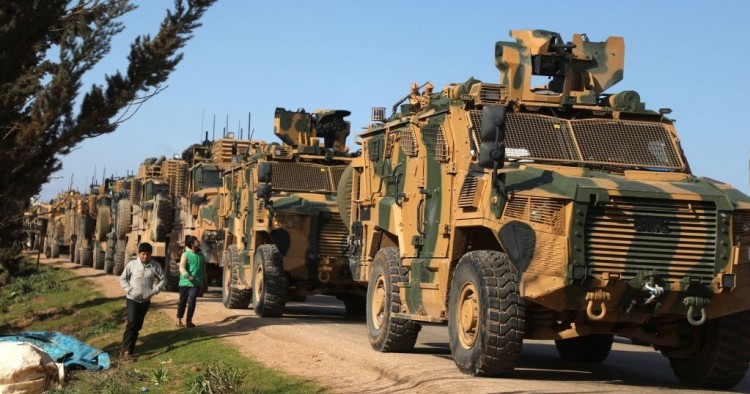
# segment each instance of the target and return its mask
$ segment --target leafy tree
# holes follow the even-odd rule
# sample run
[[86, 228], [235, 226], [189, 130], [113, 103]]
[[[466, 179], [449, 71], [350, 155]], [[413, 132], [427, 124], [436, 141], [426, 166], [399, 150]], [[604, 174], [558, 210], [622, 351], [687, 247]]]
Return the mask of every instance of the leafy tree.
[[32, 197], [38, 194], [53, 173], [61, 168], [60, 157], [68, 153], [84, 140], [115, 131], [122, 119], [123, 110], [141, 104], [157, 92], [183, 57], [180, 50], [192, 36], [203, 14], [217, 0], [175, 0], [174, 9], [167, 11], [156, 36], [141, 35], [131, 44], [127, 70], [106, 76], [104, 85], [93, 85], [81, 96], [81, 80], [110, 50], [111, 38], [122, 31], [125, 26], [117, 19], [136, 7], [128, 0], [5, 0], [0, 3], [0, 116], [0, 271], [9, 267], [18, 251], [22, 215]]

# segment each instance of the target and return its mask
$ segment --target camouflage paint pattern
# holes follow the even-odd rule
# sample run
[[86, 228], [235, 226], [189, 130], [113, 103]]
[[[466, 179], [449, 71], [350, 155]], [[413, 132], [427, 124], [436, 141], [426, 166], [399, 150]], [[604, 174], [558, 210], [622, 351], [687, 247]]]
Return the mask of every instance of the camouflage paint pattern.
[[[283, 256], [283, 269], [287, 275], [290, 295], [301, 296], [320, 294], [343, 296], [349, 294], [364, 295], [364, 289], [352, 280], [345, 251], [347, 233], [339, 214], [335, 199], [336, 186], [340, 176], [351, 160], [343, 143], [349, 133], [349, 122], [343, 119], [350, 112], [324, 110], [308, 113], [303, 110], [293, 111], [276, 108], [274, 133], [283, 141], [281, 145], [275, 143], [259, 146], [257, 150], [223, 175], [224, 185], [219, 206], [219, 215], [224, 224], [224, 250], [235, 246], [239, 253], [239, 262], [243, 265], [238, 286], [243, 289], [251, 289], [255, 252], [261, 244], [275, 244]], [[257, 188], [265, 184], [258, 182], [258, 168], [263, 163], [271, 164], [272, 178], [269, 184], [273, 194], [267, 199], [259, 198]]]
[[[472, 78], [464, 83], [446, 85], [442, 92], [420, 91], [412, 85], [408, 103], [383, 123], [375, 123], [359, 136], [363, 154], [353, 160], [351, 226], [350, 245], [352, 271], [360, 284], [368, 283], [373, 258], [381, 248], [399, 247], [403, 266], [409, 270], [409, 282], [399, 286], [403, 310], [399, 317], [428, 322], [447, 322], [450, 278], [459, 259], [472, 249], [505, 251], [522, 274], [520, 286], [526, 307], [526, 339], [564, 339], [596, 332], [639, 338], [666, 348], [683, 349], [689, 345], [675, 327], [685, 327], [690, 302], [710, 320], [750, 308], [750, 198], [726, 184], [692, 175], [671, 120], [656, 112], [647, 110], [636, 93], [602, 94], [623, 77], [624, 44], [622, 38], [612, 36], [604, 42], [592, 42], [578, 34], [566, 45], [555, 32], [537, 31], [511, 31], [514, 42], [497, 42], [496, 57], [502, 84], [483, 83]], [[494, 187], [492, 170], [479, 166], [480, 126], [483, 106], [505, 108], [506, 160]], [[557, 80], [541, 88], [530, 87], [532, 76], [542, 74]], [[588, 296], [595, 300], [594, 310], [605, 307], [604, 315], [587, 314]], [[663, 290], [650, 302], [648, 288], [655, 285]]]
[[126, 260], [136, 258], [139, 243], [147, 242], [151, 244], [153, 249], [152, 257], [164, 266], [166, 264], [168, 240], [167, 235], [171, 233], [174, 220], [174, 210], [175, 191], [185, 189], [177, 183], [185, 182], [184, 171], [187, 165], [183, 159], [168, 159], [162, 158], [148, 158], [140, 165], [137, 174], [131, 181], [130, 199], [131, 203], [132, 225], [131, 230], [126, 237], [126, 243], [125, 252]]
[[178, 262], [185, 248], [184, 242], [187, 235], [196, 236], [201, 242], [201, 249], [207, 263], [208, 282], [219, 282], [221, 273], [220, 267], [222, 263], [224, 224], [219, 215], [222, 193], [224, 189], [222, 181], [222, 173], [236, 165], [244, 156], [251, 155], [265, 144], [261, 141], [238, 139], [226, 137], [212, 142], [207, 140], [201, 145], [192, 145], [181, 155], [186, 163], [185, 179], [183, 187], [184, 193], [175, 195], [175, 225], [170, 235], [168, 251], [170, 261]]

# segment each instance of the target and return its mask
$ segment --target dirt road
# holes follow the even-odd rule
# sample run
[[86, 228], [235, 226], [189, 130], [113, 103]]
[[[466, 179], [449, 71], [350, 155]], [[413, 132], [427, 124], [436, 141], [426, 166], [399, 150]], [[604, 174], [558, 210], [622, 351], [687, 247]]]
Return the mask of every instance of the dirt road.
[[[553, 341], [525, 341], [520, 364], [513, 378], [473, 378], [459, 373], [450, 356], [446, 326], [424, 326], [414, 352], [407, 354], [384, 354], [373, 351], [368, 342], [364, 320], [357, 321], [344, 319], [343, 304], [330, 297], [310, 297], [306, 303], [289, 303], [284, 318], [257, 318], [251, 310], [228, 310], [222, 306], [220, 288], [212, 288], [206, 297], [199, 299], [195, 321], [201, 330], [220, 337], [245, 353], [281, 371], [319, 382], [337, 392], [378, 393], [382, 392], [435, 393], [526, 393], [677, 392], [707, 392], [684, 390], [673, 375], [666, 359], [649, 347], [636, 346], [622, 341], [616, 342], [608, 359], [601, 365], [566, 363], [558, 358]], [[45, 264], [60, 265], [98, 284], [102, 292], [109, 297], [123, 296], [117, 278], [96, 270], [60, 260], [41, 260]], [[153, 304], [169, 316], [174, 318], [177, 300], [176, 293], [163, 293], [156, 296]], [[746, 377], [733, 391], [750, 393], [750, 377]]]

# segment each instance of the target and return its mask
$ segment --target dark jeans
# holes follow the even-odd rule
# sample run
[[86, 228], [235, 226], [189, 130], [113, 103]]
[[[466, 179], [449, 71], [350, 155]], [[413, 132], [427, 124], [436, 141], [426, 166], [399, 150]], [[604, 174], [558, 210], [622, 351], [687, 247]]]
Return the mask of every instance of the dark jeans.
[[134, 352], [134, 348], [140, 331], [143, 325], [144, 319], [150, 305], [150, 301], [140, 303], [126, 298], [127, 306], [127, 325], [123, 337], [123, 341], [121, 349], [121, 353], [127, 351], [132, 355]]
[[187, 302], [187, 316], [186, 321], [191, 323], [193, 317], [196, 305], [196, 301], [200, 288], [197, 287], [181, 286], [180, 285], [179, 290], [180, 297], [179, 298], [177, 310], [177, 318], [181, 320], [185, 312], [185, 307]]

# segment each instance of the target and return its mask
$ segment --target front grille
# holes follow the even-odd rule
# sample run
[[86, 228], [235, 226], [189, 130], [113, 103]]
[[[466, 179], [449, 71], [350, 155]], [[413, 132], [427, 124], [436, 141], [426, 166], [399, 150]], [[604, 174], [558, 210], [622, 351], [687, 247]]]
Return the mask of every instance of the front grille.
[[702, 283], [710, 283], [713, 278], [716, 247], [717, 212], [713, 202], [661, 200], [628, 198], [612, 199], [606, 206], [589, 206], [585, 225], [585, 241], [586, 261], [592, 275], [600, 278], [604, 273], [619, 274], [622, 279], [633, 279], [640, 271], [649, 276], [654, 273], [667, 282], [679, 282], [685, 279], [700, 279]]
[[529, 197], [513, 195], [509, 200], [505, 208], [504, 216], [547, 225], [560, 232], [564, 229], [565, 222], [564, 205], [561, 201], [542, 197]]
[[347, 239], [347, 230], [339, 214], [334, 212], [330, 217], [320, 217], [318, 223], [319, 245], [319, 254], [323, 257], [335, 257], [337, 261], [346, 261]]

